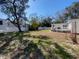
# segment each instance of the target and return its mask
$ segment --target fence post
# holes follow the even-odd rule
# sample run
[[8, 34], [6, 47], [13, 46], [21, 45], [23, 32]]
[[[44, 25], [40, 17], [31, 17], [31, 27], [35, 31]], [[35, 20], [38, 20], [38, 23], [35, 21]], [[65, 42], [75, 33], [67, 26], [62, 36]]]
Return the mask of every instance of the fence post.
[[[72, 27], [71, 38], [74, 44], [75, 44], [79, 43], [77, 41], [77, 35], [76, 37], [77, 33], [76, 31], [77, 29], [76, 22], [75, 20], [74, 24], [72, 22]], [[74, 30], [73, 28], [73, 24], [74, 26]]]

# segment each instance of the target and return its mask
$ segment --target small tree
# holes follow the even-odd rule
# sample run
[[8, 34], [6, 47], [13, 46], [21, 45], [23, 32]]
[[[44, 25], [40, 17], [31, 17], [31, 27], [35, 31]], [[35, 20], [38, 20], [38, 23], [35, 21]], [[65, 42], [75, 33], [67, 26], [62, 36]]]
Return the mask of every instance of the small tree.
[[39, 26], [39, 21], [37, 20], [39, 20], [37, 16], [35, 17], [31, 17], [30, 26], [30, 30], [37, 30]]
[[19, 32], [23, 31], [21, 29], [20, 23], [22, 19], [23, 20], [26, 19], [25, 14], [25, 12], [24, 12], [26, 8], [30, 7], [27, 5], [27, 4], [29, 0], [0, 0], [0, 4], [1, 10], [0, 8], [1, 12], [2, 12], [8, 16], [8, 20], [13, 24], [19, 29]]

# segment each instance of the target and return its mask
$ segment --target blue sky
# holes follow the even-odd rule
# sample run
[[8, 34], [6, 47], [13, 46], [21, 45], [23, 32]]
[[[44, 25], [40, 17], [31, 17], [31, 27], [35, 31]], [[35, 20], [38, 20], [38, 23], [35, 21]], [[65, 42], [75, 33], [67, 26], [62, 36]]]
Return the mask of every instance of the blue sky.
[[[30, 0], [28, 4], [31, 6], [25, 11], [28, 13], [26, 13], [28, 17], [30, 14], [36, 14], [40, 16], [55, 16], [58, 11], [59, 11], [63, 12], [61, 11], [65, 9], [63, 8], [65, 8], [73, 3], [74, 2], [79, 0], [35, 0], [37, 1]], [[6, 18], [6, 16], [2, 13], [0, 11], [0, 18]]]
[[61, 11], [65, 9], [63, 8], [65, 8], [73, 3], [74, 2], [79, 0], [38, 0], [34, 1], [30, 0], [29, 4], [30, 6], [29, 10], [28, 8], [27, 14], [28, 16], [33, 13], [36, 13], [37, 15], [48, 16], [55, 16], [58, 11]]

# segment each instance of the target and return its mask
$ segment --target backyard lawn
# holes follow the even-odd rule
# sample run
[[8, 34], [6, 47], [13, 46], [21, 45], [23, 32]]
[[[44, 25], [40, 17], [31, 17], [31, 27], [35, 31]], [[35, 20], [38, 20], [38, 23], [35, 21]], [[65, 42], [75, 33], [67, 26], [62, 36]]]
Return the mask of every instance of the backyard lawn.
[[[55, 32], [48, 30], [43, 30], [39, 31], [31, 31], [30, 30], [29, 35], [34, 36], [45, 36], [49, 38], [47, 39], [54, 43], [55, 41], [57, 43], [66, 49], [66, 51], [67, 51], [73, 54], [77, 57], [79, 58], [78, 55], [79, 57], [79, 45], [74, 45], [70, 37], [70, 33], [65, 33], [59, 32]], [[79, 35], [77, 35], [77, 41], [79, 39]]]
[[[38, 31], [31, 31], [27, 34], [33, 35], [31, 36], [35, 35], [33, 36], [45, 36], [49, 38], [53, 41], [58, 42], [72, 42], [71, 37], [71, 33], [67, 33], [59, 32], [54, 32], [50, 30], [42, 30]], [[77, 35], [77, 41], [79, 39], [79, 35]]]
[[[3, 40], [0, 40], [0, 53], [4, 53], [2, 54], [6, 55], [10, 54], [11, 58], [16, 58], [18, 54], [19, 55], [20, 53], [20, 56], [17, 57], [23, 56], [26, 54], [27, 51], [28, 56], [24, 56], [26, 57], [30, 58], [29, 57], [32, 53], [32, 56], [39, 56], [37, 57], [33, 58], [35, 59], [39, 59], [37, 58], [40, 57], [40, 59], [44, 59], [43, 57], [45, 57], [45, 59], [50, 59], [57, 57], [56, 58], [58, 57], [58, 59], [62, 59], [60, 58], [65, 59], [74, 59], [79, 58], [79, 45], [75, 45], [73, 44], [71, 39], [70, 38], [70, 34], [68, 33], [55, 32], [48, 30], [43, 30], [39, 31], [32, 31], [20, 33], [16, 32], [18, 33], [8, 33], [7, 36], [1, 36], [0, 38]], [[9, 57], [7, 58], [9, 59]], [[5, 38], [6, 37], [8, 38]]]
[[58, 42], [62, 42], [71, 41], [70, 36], [70, 34], [68, 33], [56, 32], [55, 32], [48, 30], [42, 30], [40, 31], [30, 31], [29, 33], [30, 35], [41, 36], [39, 35], [44, 36], [45, 36], [49, 38], [53, 41]]

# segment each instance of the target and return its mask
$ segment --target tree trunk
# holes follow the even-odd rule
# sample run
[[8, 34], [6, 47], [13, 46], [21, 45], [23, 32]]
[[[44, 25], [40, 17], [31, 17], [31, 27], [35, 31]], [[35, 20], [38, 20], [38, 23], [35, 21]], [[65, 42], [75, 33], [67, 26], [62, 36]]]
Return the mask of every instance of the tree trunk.
[[19, 32], [22, 32], [21, 27], [18, 23], [18, 28]]
[[14, 14], [16, 18], [15, 18], [17, 22], [17, 25], [19, 32], [22, 32], [21, 27], [19, 22], [19, 18], [17, 16], [16, 8], [17, 10], [15, 3], [16, 0], [14, 0], [13, 3], [14, 10]]
[[19, 32], [22, 32], [21, 28], [18, 17], [17, 20], [17, 25]]
[[19, 32], [22, 32], [21, 27], [19, 23], [19, 20], [17, 20], [17, 24], [9, 19], [8, 19], [12, 24], [18, 28]]

